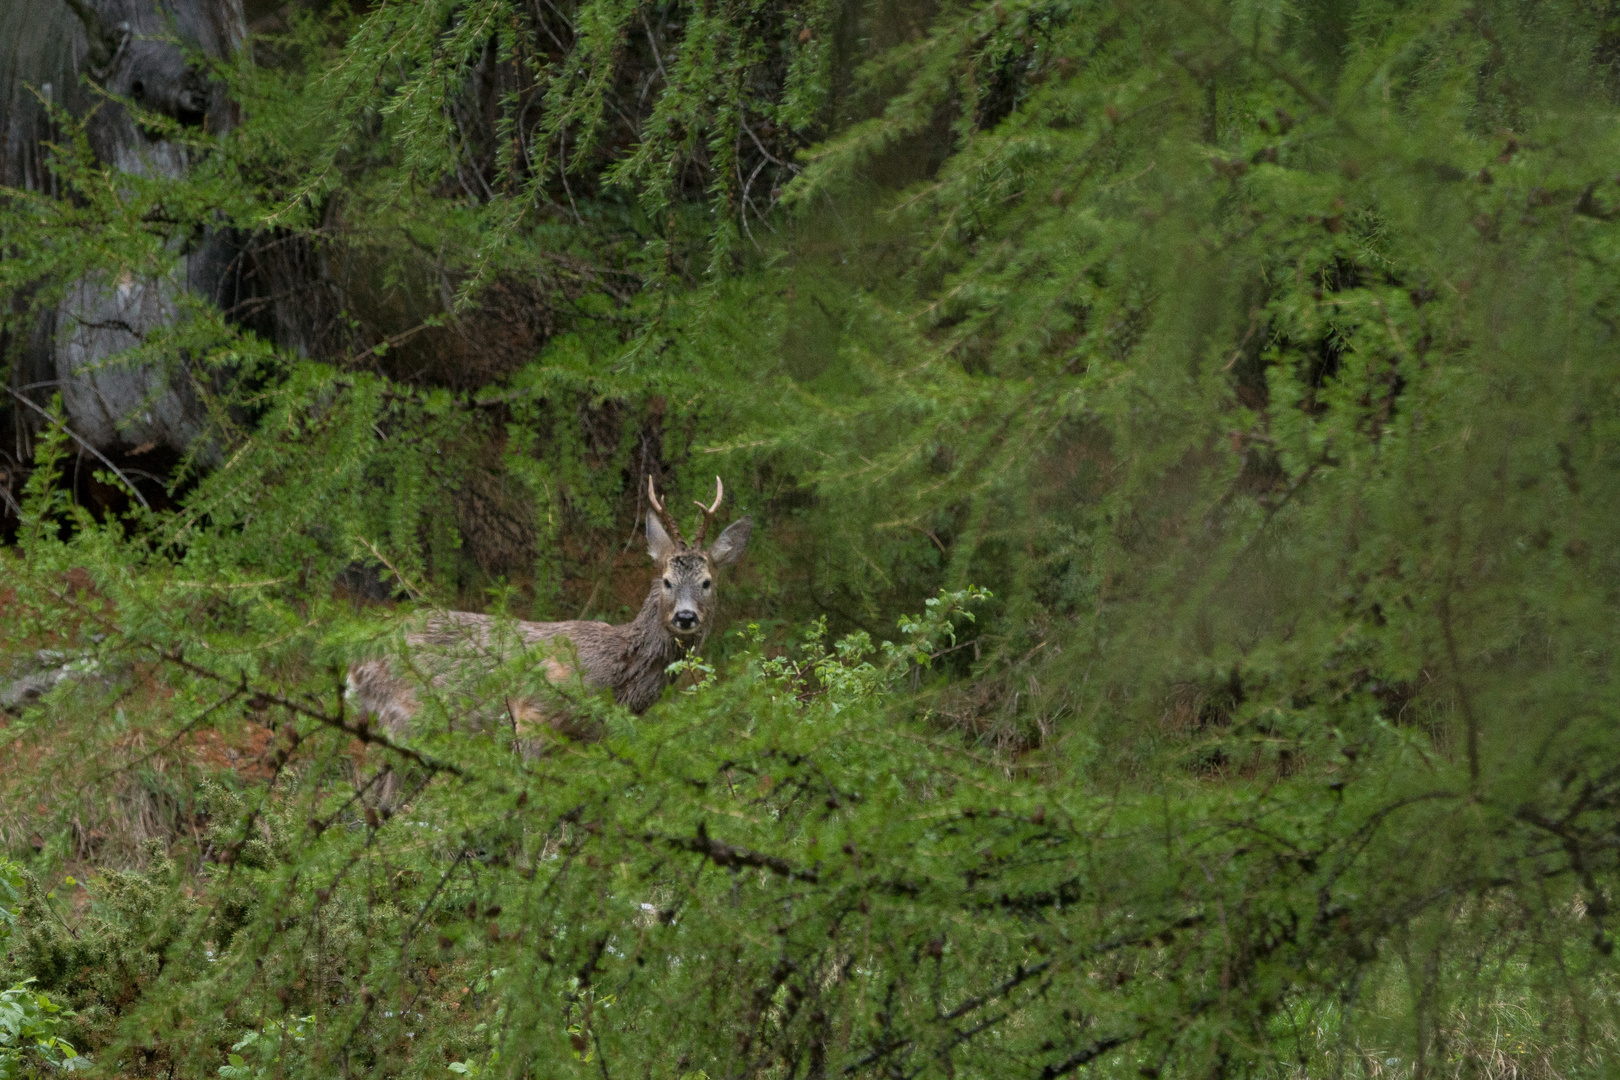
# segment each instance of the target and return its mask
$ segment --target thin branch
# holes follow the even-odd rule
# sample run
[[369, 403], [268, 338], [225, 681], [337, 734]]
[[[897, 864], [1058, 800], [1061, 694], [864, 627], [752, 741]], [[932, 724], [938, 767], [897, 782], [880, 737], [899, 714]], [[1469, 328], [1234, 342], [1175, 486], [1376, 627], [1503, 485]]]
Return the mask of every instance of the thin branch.
[[151, 506], [133, 483], [128, 476], [92, 445], [75, 433], [62, 421], [45, 409], [8, 386], [7, 391], [19, 402], [26, 405], [37, 412], [72, 438], [83, 448], [103, 463], [122, 480], [133, 496], [144, 508], [150, 511]]
[[362, 535], [356, 533], [356, 538], [363, 545], [394, 574], [396, 578], [409, 594], [414, 601], [424, 599], [421, 591], [415, 588], [397, 567], [384, 556], [376, 546]]
[[656, 45], [656, 36], [647, 19], [645, 7], [639, 13], [658, 70], [664, 81], [666, 86], [672, 85], [668, 75]]
[[802, 168], [793, 164], [782, 161], [768, 151], [762, 142], [747, 124], [745, 119], [739, 118], [739, 123], [743, 131], [747, 133], [765, 157], [777, 165], [795, 174], [802, 172]]
[[765, 869], [791, 880], [802, 880], [813, 884], [819, 882], [819, 874], [812, 870], [797, 869], [781, 858], [733, 846], [708, 837], [705, 823], [699, 822], [696, 838], [674, 837], [656, 833], [645, 833], [642, 840], [661, 842], [673, 848], [701, 855], [717, 865], [729, 869], [748, 867]]
[[1465, 726], [1466, 748], [1471, 790], [1477, 793], [1481, 774], [1479, 725], [1472, 704], [1471, 696], [1462, 674], [1458, 648], [1454, 634], [1449, 589], [1440, 596], [1438, 609], [1453, 685], [1456, 691]]
[[110, 777], [127, 771], [169, 750], [182, 738], [220, 709], [247, 692], [245, 677], [243, 682], [229, 691], [223, 696], [187, 722], [160, 746], [96, 778], [92, 783], [98, 784]]
[[[271, 691], [249, 687], [248, 691], [257, 699], [273, 704], [348, 734], [364, 743], [378, 745], [402, 756], [433, 772], [446, 772], [464, 777], [466, 772], [454, 764], [436, 759], [375, 732], [368, 725], [347, 723], [341, 716], [333, 716], [300, 704]], [[166, 652], [160, 651], [158, 655], [164, 660], [200, 677], [229, 685], [230, 680], [219, 674], [188, 661], [177, 651]]]
[[1071, 1073], [1106, 1053], [1141, 1036], [1112, 1036], [1098, 1040], [1059, 1064], [1046, 1066], [1039, 1075], [1040, 1080], [1051, 1080]]

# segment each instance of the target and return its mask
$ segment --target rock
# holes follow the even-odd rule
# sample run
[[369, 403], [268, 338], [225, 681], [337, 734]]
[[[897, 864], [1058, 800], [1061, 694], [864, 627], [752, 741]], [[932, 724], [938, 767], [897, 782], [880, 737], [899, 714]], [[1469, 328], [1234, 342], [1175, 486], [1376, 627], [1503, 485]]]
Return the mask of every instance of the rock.
[[41, 650], [17, 666], [8, 677], [0, 680], [0, 710], [15, 713], [37, 700], [65, 679], [87, 673], [94, 669], [95, 662], [89, 658], [72, 656], [51, 650]]

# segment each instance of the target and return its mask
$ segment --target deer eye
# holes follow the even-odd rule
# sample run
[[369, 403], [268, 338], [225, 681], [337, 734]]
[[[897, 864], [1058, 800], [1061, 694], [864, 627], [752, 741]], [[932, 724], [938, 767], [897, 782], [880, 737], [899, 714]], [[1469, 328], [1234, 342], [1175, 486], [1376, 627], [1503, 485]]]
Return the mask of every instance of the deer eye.
[[673, 588], [673, 584], [668, 578], [663, 579], [663, 584], [666, 589], [670, 589]]
[[710, 589], [712, 582], [709, 580], [705, 580], [702, 584], [702, 588], [706, 590]]

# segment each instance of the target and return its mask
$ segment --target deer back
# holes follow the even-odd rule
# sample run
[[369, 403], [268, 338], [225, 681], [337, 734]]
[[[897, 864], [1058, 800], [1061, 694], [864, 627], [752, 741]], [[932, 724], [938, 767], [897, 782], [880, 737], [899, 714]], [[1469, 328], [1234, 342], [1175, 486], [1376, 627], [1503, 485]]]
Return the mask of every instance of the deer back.
[[[395, 737], [408, 737], [421, 707], [418, 684], [449, 688], [469, 669], [489, 669], [513, 658], [514, 649], [550, 645], [541, 661], [545, 680], [566, 691], [571, 684], [578, 689], [611, 689], [616, 702], [636, 714], [644, 712], [658, 699], [669, 679], [664, 669], [684, 652], [678, 640], [660, 628], [658, 591], [651, 591], [637, 620], [619, 626], [585, 619], [550, 622], [509, 621], [475, 613], [449, 612], [434, 616], [423, 630], [406, 635], [407, 657], [368, 660], [350, 667], [349, 691], [355, 705]], [[498, 718], [491, 714], [506, 713], [525, 739], [534, 738], [542, 725], [578, 739], [595, 736], [595, 729], [574, 719], [560, 699], [511, 698], [491, 709], [474, 702], [468, 709], [471, 728], [489, 728]]]

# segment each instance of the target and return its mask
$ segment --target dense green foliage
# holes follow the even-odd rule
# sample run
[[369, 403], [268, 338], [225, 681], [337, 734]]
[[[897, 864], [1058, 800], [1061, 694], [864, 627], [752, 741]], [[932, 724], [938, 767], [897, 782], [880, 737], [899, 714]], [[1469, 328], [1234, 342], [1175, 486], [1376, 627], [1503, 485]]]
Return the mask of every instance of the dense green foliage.
[[[115, 1075], [1022, 1076], [1608, 1076], [1619, 1037], [1610, 913], [1620, 815], [1615, 673], [1620, 402], [1617, 84], [1620, 12], [1570, 3], [998, 1], [971, 5], [410, 2], [301, 13], [219, 73], [243, 107], [240, 128], [196, 141], [198, 165], [183, 181], [110, 174], [68, 139], [55, 160], [69, 200], [9, 191], [0, 213], [0, 283], [16, 319], [86, 274], [165, 274], [195, 230], [230, 226], [268, 267], [292, 249], [339, 269], [296, 326], [197, 302], [131, 360], [188, 365], [216, 420], [161, 507], [97, 513], [67, 495], [73, 443], [59, 425], [42, 427], [4, 586], [6, 656], [76, 657], [59, 687], [0, 729], [0, 840], [30, 870], [0, 986], [26, 979], [71, 1009], [66, 1038]], [[644, 587], [633, 534], [648, 470], [684, 505], [720, 472], [758, 537], [722, 600], [733, 619], [659, 706], [635, 719], [594, 698], [567, 703], [604, 720], [607, 738], [522, 761], [506, 736], [455, 723], [471, 702], [550, 693], [521, 654], [432, 693], [434, 725], [403, 743], [346, 711], [344, 665], [392, 649], [421, 608], [477, 606], [524, 617], [620, 616]], [[331, 590], [356, 563], [379, 569], [409, 601], [361, 607]]]
[[[0, 992], [0, 1079], [9, 1080], [22, 1074], [26, 1068], [43, 1063], [59, 1068], [83, 1062], [70, 1043], [61, 1038], [59, 1032], [65, 1020], [62, 1007], [45, 994], [31, 988], [31, 978]], [[9, 860], [0, 860], [0, 947], [9, 944], [21, 908], [23, 877], [17, 866]]]

